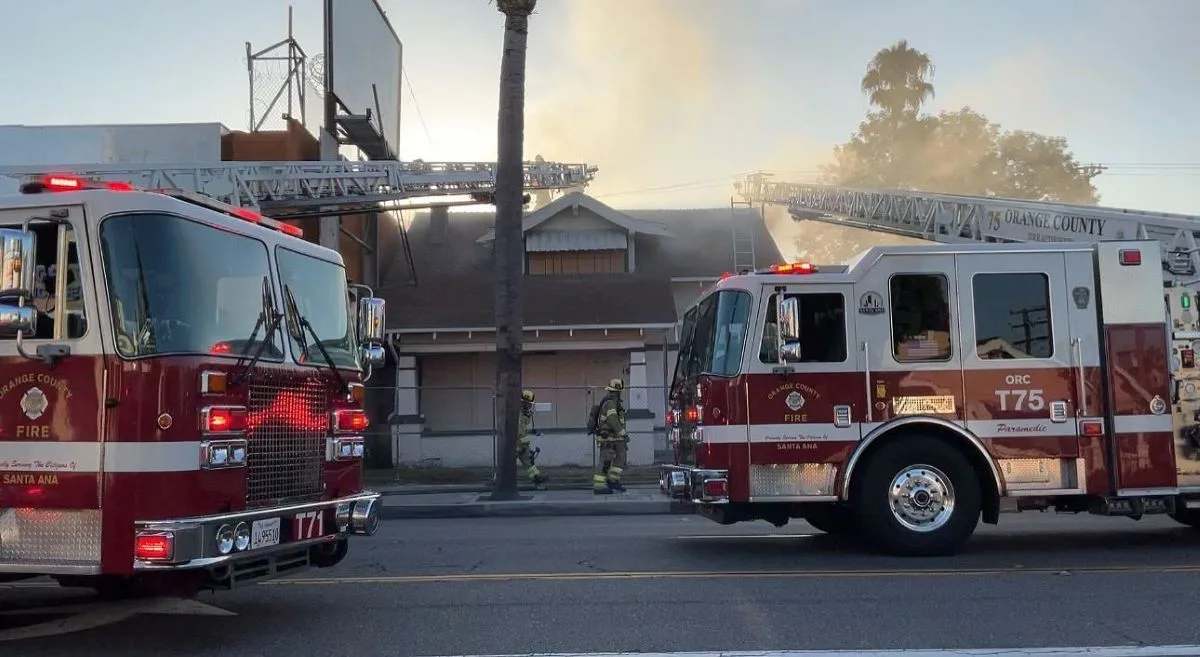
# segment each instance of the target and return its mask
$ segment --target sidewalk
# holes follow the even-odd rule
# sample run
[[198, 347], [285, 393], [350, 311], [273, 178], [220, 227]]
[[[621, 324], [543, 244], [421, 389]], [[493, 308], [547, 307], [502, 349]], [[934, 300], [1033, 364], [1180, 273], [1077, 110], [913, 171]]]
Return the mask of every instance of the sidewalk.
[[[676, 513], [691, 513], [690, 509], [677, 507], [654, 486], [630, 486], [626, 492], [596, 497], [590, 490], [521, 491], [521, 500], [497, 502], [489, 499], [490, 493], [438, 490], [454, 487], [409, 485], [390, 489], [383, 487], [375, 488], [384, 495], [381, 517], [386, 519], [572, 516], [658, 515]], [[427, 489], [417, 493], [416, 488]]]

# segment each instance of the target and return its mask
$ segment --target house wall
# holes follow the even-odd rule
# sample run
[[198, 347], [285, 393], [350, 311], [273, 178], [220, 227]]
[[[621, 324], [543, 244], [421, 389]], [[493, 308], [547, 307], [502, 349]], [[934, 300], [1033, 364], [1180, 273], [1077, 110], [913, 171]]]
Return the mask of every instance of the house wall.
[[[543, 433], [533, 441], [542, 450], [538, 462], [546, 466], [567, 465], [590, 467], [595, 459], [594, 439], [585, 433], [588, 412], [603, 396], [608, 380], [620, 377], [626, 384], [627, 427], [631, 438], [629, 457], [630, 465], [650, 465], [665, 448], [663, 368], [661, 337], [655, 337], [657, 343], [644, 348], [563, 350], [526, 353], [523, 388], [532, 390], [536, 397], [535, 427]], [[494, 357], [492, 352], [440, 353], [401, 356], [402, 368], [397, 380], [397, 416], [409, 418], [393, 427], [393, 459], [397, 464], [432, 463], [452, 467], [471, 466], [490, 467], [495, 457], [493, 421], [493, 397]], [[406, 376], [403, 367], [412, 368]]]
[[615, 229], [613, 223], [591, 211], [585, 208], [580, 207], [576, 212], [564, 211], [549, 219], [537, 226], [536, 230], [600, 230], [607, 231]]

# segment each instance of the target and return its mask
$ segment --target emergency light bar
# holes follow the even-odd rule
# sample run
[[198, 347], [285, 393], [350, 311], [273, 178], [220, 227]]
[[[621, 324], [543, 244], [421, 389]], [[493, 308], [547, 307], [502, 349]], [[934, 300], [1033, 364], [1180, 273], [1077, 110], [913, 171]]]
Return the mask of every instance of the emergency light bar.
[[158, 190], [138, 189], [129, 183], [118, 181], [91, 181], [68, 175], [45, 175], [34, 181], [26, 182], [19, 187], [22, 194], [35, 194], [49, 192], [65, 192], [91, 190], [124, 191], [139, 191], [164, 194], [182, 200], [253, 223], [282, 232], [293, 237], [303, 238], [303, 230], [299, 227], [266, 217], [256, 211], [223, 203], [202, 195], [178, 190]]
[[755, 271], [755, 273], [776, 274], [810, 274], [818, 272], [818, 266], [808, 262], [802, 262], [800, 263], [784, 263], [772, 265], [766, 270]]

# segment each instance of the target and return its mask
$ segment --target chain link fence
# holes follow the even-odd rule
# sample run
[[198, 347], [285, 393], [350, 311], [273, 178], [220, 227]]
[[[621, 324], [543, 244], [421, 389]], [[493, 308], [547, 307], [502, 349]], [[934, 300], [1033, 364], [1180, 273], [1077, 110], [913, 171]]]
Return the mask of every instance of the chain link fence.
[[[386, 415], [390, 420], [387, 430], [391, 438], [391, 460], [393, 464], [451, 467], [496, 467], [501, 450], [499, 402], [492, 387], [468, 386], [389, 386], [372, 388], [368, 385], [368, 399], [374, 396], [379, 407], [374, 416]], [[548, 386], [526, 385], [523, 389], [535, 393], [533, 427], [540, 435], [533, 436], [533, 445], [540, 449], [538, 465], [594, 467], [599, 457], [595, 440], [585, 432], [590, 412], [607, 394], [602, 384], [583, 386]], [[650, 465], [667, 449], [664, 422], [666, 402], [662, 386], [626, 387], [621, 396], [626, 409], [626, 427], [630, 437], [630, 465]]]

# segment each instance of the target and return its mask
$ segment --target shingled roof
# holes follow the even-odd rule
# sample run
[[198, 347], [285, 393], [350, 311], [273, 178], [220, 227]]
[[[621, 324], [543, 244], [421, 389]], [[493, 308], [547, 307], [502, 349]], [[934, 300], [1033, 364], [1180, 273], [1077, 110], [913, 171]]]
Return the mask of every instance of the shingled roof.
[[[671, 285], [671, 278], [717, 277], [734, 268], [731, 208], [716, 209], [636, 211], [621, 211], [635, 249], [635, 272], [627, 274], [533, 275], [525, 277], [524, 322], [528, 327], [639, 326], [671, 324], [677, 320]], [[380, 225], [380, 295], [387, 300], [389, 330], [485, 329], [495, 326], [491, 230], [495, 222], [493, 213], [451, 213], [445, 226], [431, 225], [430, 212], [419, 212], [408, 228], [416, 281], [414, 286], [395, 224]], [[757, 211], [739, 208], [732, 211], [755, 232], [756, 267], [764, 267], [780, 260], [780, 254]]]

